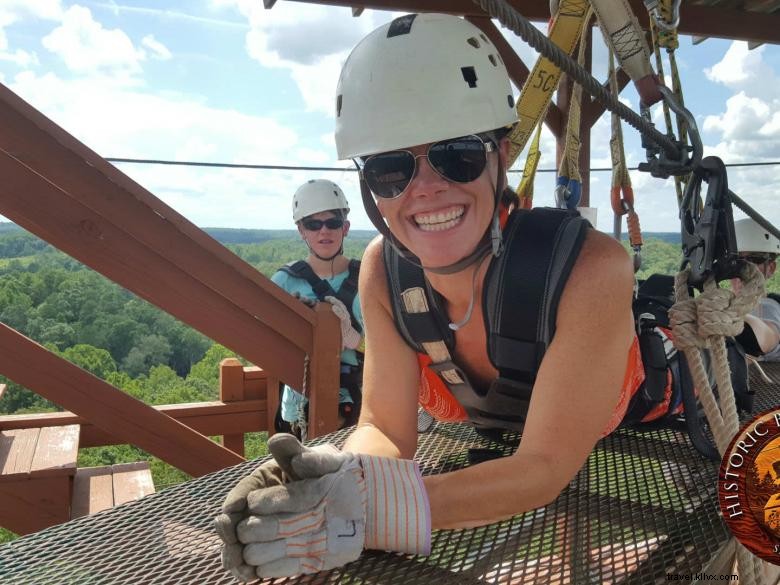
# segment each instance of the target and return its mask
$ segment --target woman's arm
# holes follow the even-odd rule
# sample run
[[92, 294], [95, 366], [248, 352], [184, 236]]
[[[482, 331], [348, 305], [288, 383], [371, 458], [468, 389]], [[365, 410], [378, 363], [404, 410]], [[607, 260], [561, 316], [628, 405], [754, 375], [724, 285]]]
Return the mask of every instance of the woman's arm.
[[403, 341], [394, 324], [383, 260], [381, 239], [377, 238], [367, 248], [362, 261], [359, 282], [361, 308], [364, 322], [366, 349], [363, 376], [363, 394], [360, 418], [356, 429], [348, 439], [343, 449], [362, 453], [411, 459], [415, 453], [417, 438], [416, 415], [420, 371], [415, 352]]
[[433, 528], [465, 528], [492, 523], [549, 503], [557, 497], [579, 471], [609, 422], [619, 400], [629, 349], [634, 333], [631, 309], [633, 274], [628, 256], [619, 245], [603, 234], [591, 230], [559, 305], [556, 333], [539, 370], [521, 443], [513, 456], [476, 465], [455, 472], [423, 478], [430, 498]]
[[752, 314], [745, 315], [745, 324], [749, 326], [752, 331], [758, 345], [762, 355], [770, 352], [776, 348], [780, 342], [780, 333], [775, 324], [771, 321], [766, 321]]

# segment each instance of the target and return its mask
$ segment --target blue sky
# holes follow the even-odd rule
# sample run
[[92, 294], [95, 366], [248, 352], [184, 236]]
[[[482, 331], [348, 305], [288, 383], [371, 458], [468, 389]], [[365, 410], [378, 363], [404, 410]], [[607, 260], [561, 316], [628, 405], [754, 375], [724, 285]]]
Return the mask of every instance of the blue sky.
[[[280, 0], [272, 10], [264, 10], [261, 0], [126, 1], [0, 0], [0, 81], [103, 156], [261, 164], [350, 166], [337, 161], [332, 137], [334, 90], [341, 64], [354, 44], [367, 32], [398, 14], [370, 11], [354, 19], [349, 9], [317, 6]], [[689, 37], [681, 37], [677, 58], [688, 106], [697, 118], [707, 154], [718, 154], [728, 163], [780, 160], [780, 50], [773, 44], [749, 51], [745, 43], [711, 39], [694, 46]], [[352, 203], [354, 227], [371, 227], [362, 210], [354, 173], [235, 170], [120, 164], [121, 169], [198, 225], [253, 228], [290, 228], [290, 200], [295, 188], [309, 178], [326, 177], [341, 183]], [[645, 231], [676, 231], [678, 227], [673, 184], [632, 172], [638, 209]], [[780, 208], [772, 202], [780, 174], [780, 166], [730, 170], [730, 187], [774, 223], [780, 225]], [[591, 201], [599, 210], [598, 228], [610, 231], [612, 223], [608, 200], [609, 173], [592, 174]], [[593, 130], [592, 167], [609, 166], [609, 118], [604, 115]], [[535, 200], [541, 205], [553, 203], [553, 174], [538, 175]], [[635, 130], [624, 127], [630, 167], [644, 159]], [[544, 133], [541, 169], [555, 165], [552, 135]], [[606, 51], [599, 42], [593, 55], [597, 78], [606, 78]], [[509, 38], [530, 68], [537, 54], [516, 38]], [[621, 96], [628, 105], [637, 108], [636, 93], [629, 87]]]

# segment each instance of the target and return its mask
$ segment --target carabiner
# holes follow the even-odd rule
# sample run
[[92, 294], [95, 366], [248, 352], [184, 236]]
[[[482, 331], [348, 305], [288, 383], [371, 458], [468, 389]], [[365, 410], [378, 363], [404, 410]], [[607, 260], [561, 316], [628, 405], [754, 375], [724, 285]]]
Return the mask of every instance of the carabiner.
[[564, 176], [559, 176], [556, 182], [555, 193], [556, 207], [566, 209], [576, 209], [581, 197], [581, 181]]
[[633, 209], [634, 201], [634, 197], [633, 190], [631, 185], [616, 185], [611, 188], [610, 196], [613, 212], [617, 215], [624, 215]]
[[672, 5], [671, 12], [671, 21], [667, 22], [664, 17], [659, 6], [659, 0], [645, 0], [644, 4], [659, 29], [666, 31], [673, 31], [678, 28], [680, 19], [680, 8], [681, 0], [675, 0]]

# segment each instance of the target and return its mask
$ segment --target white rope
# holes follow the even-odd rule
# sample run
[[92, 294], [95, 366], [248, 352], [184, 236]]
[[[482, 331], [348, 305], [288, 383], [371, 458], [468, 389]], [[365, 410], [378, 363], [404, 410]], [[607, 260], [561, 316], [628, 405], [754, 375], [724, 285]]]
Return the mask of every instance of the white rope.
[[[742, 286], [738, 294], [726, 289], [719, 288], [712, 277], [705, 283], [703, 292], [697, 298], [691, 298], [688, 286], [689, 267], [678, 273], [675, 280], [675, 292], [676, 302], [670, 311], [670, 321], [674, 335], [674, 346], [685, 354], [700, 400], [720, 454], [724, 454], [731, 440], [739, 430], [739, 422], [734, 397], [724, 337], [738, 335], [744, 329], [744, 318], [765, 294], [764, 277], [754, 264], [746, 262], [741, 274]], [[747, 585], [761, 584], [762, 562], [738, 542], [737, 549], [737, 561], [740, 572], [740, 582]], [[700, 349], [709, 349], [713, 357], [718, 396], [716, 400], [702, 361]], [[686, 416], [696, 416], [695, 412]]]

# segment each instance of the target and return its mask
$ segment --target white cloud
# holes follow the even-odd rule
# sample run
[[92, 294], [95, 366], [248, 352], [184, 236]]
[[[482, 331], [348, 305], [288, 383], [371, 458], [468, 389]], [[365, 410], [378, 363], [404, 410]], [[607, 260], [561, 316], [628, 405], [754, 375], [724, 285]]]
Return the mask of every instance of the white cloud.
[[106, 29], [98, 22], [94, 20], [89, 9], [74, 4], [67, 10], [60, 25], [41, 40], [44, 47], [59, 56], [71, 71], [82, 74], [108, 73], [132, 75], [141, 71], [140, 63], [145, 57], [144, 52], [135, 48], [133, 41], [120, 29]]
[[35, 53], [19, 49], [9, 51], [9, 44], [5, 29], [24, 18], [31, 17], [47, 20], [58, 20], [62, 14], [62, 8], [59, 0], [4, 0], [0, 5], [0, 61], [10, 62], [22, 67], [28, 67], [39, 62]]
[[[297, 133], [270, 118], [248, 115], [237, 111], [210, 107], [196, 96], [167, 94], [161, 97], [100, 78], [62, 79], [51, 73], [40, 76], [28, 71], [16, 76], [10, 86], [12, 90], [102, 156], [126, 158], [154, 158], [166, 160], [215, 160], [238, 163], [263, 163], [284, 165], [303, 160], [318, 164], [332, 164], [326, 156], [301, 141]], [[278, 228], [290, 226], [286, 203], [296, 187], [310, 176], [310, 172], [278, 172], [151, 165], [119, 164], [121, 169], [197, 225]]]
[[731, 88], [743, 88], [747, 82], [766, 84], [766, 78], [761, 79], [761, 74], [772, 74], [771, 69], [765, 66], [762, 60], [762, 55], [764, 51], [764, 46], [754, 50], [749, 50], [746, 42], [734, 41], [730, 46], [722, 60], [710, 68], [704, 70], [706, 77], [714, 82], [719, 83]]
[[153, 58], [160, 60], [169, 60], [172, 56], [170, 50], [163, 44], [155, 39], [153, 35], [150, 34], [143, 37], [141, 44], [150, 51]]
[[[0, 61], [10, 62], [22, 68], [28, 68], [34, 65], [38, 65], [39, 63], [37, 55], [35, 53], [29, 52], [19, 49], [18, 48], [15, 52], [0, 51]], [[2, 40], [0, 37], [0, 44]]]
[[366, 11], [358, 18], [353, 18], [348, 7], [343, 9], [291, 2], [279, 2], [270, 10], [266, 10], [261, 3], [254, 0], [216, 0], [212, 3], [219, 8], [234, 7], [247, 19], [251, 28], [245, 37], [248, 55], [266, 67], [287, 69], [298, 86], [308, 111], [320, 112], [332, 117], [335, 110], [334, 102], [335, 90], [342, 64], [356, 43], [373, 29], [394, 17], [396, 13], [377, 11]]

